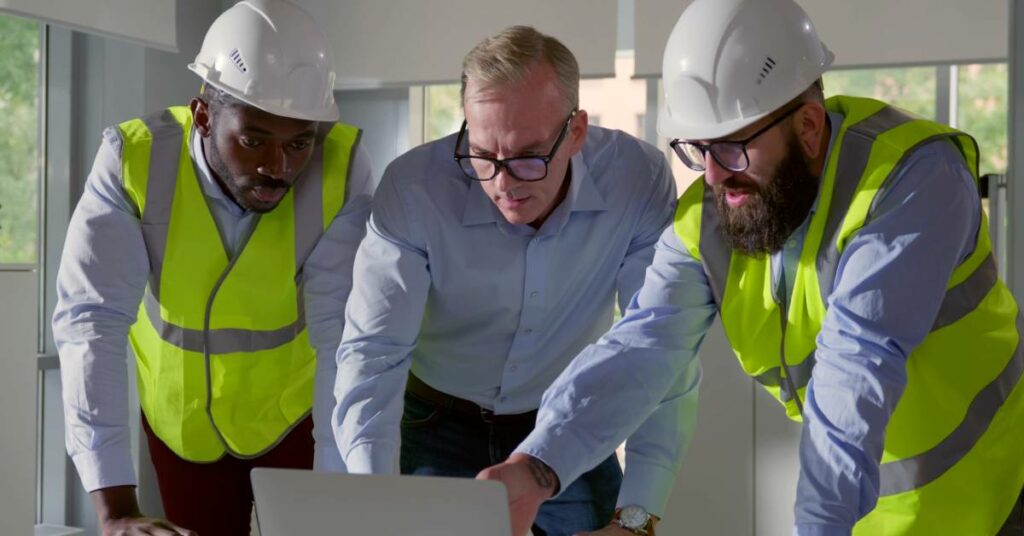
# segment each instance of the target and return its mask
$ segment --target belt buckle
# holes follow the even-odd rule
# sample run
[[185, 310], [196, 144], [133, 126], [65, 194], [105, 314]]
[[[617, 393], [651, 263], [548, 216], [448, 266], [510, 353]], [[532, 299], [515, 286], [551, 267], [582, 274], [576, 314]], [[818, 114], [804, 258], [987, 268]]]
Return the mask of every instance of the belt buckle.
[[480, 414], [481, 420], [485, 423], [491, 424], [495, 423], [495, 416], [494, 412], [485, 408], [481, 406], [480, 409]]

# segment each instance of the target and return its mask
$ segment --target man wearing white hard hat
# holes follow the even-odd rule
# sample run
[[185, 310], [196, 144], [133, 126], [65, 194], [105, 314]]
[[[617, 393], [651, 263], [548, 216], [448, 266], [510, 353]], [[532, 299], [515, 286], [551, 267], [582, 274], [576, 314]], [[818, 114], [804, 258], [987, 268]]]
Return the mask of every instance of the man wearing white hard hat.
[[[107, 129], [70, 226], [58, 277], [58, 301], [52, 325], [60, 354], [69, 453], [94, 501], [104, 534], [248, 534], [252, 497], [248, 472], [254, 466], [313, 468], [315, 434], [317, 466], [338, 468], [341, 464], [327, 420], [333, 404], [334, 353], [340, 339], [354, 253], [363, 235], [373, 189], [369, 161], [357, 128], [340, 124], [333, 94], [335, 71], [329, 43], [308, 14], [281, 0], [249, 0], [234, 5], [212, 24], [191, 70], [203, 78], [203, 89], [188, 107], [175, 107]], [[149, 518], [137, 506], [130, 442], [128, 388], [126, 349], [130, 343], [136, 359], [142, 420], [168, 520]]]
[[823, 98], [820, 77], [834, 60], [803, 10], [791, 0], [696, 0], [685, 9], [667, 43], [664, 62], [665, 106], [659, 117], [659, 130], [687, 166], [705, 174], [680, 199], [674, 223], [662, 236], [643, 285], [620, 324], [583, 352], [546, 393], [535, 431], [516, 449], [520, 458], [492, 468], [488, 476], [504, 480], [519, 511], [518, 528], [527, 522], [531, 508], [552, 493], [523, 478], [529, 468], [522, 458], [545, 463], [564, 482], [590, 467], [642, 422], [679, 375], [698, 375], [695, 356], [703, 336], [717, 313], [743, 370], [780, 402], [790, 417], [803, 422], [794, 532], [799, 535], [1022, 535], [1020, 499], [1024, 476], [1024, 350], [1019, 346], [1021, 321], [1014, 298], [998, 277], [976, 186], [978, 148], [971, 136], [869, 99], [846, 97]]

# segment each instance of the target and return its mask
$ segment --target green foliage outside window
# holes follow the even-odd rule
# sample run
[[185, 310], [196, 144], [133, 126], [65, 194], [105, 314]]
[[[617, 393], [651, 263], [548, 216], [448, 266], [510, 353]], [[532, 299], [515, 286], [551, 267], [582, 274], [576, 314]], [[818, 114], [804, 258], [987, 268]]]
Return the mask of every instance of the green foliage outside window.
[[460, 84], [436, 85], [427, 87], [426, 98], [426, 125], [425, 142], [432, 141], [457, 132], [461, 126], [463, 115], [460, 98]]
[[38, 121], [39, 83], [38, 79], [39, 51], [39, 28], [36, 22], [0, 15], [0, 264], [17, 263], [36, 263], [38, 175]]
[[[960, 65], [958, 81], [958, 127], [976, 138], [981, 149], [981, 173], [1006, 173], [1008, 157], [1007, 123], [1008, 113], [1008, 65], [1002, 64]], [[842, 70], [825, 73], [824, 78], [826, 95], [866, 96], [882, 100], [926, 118], [935, 118], [936, 67], [919, 67], [858, 70]]]
[[967, 65], [959, 67], [958, 127], [976, 138], [981, 149], [980, 173], [1006, 173], [1008, 158], [1008, 70], [1006, 64], [986, 64], [984, 65]]
[[934, 67], [921, 67], [917, 68], [894, 68], [855, 70], [842, 70], [827, 72], [823, 77], [826, 97], [836, 95], [842, 95], [874, 98], [911, 112], [925, 118], [934, 119], [935, 113], [936, 79]]

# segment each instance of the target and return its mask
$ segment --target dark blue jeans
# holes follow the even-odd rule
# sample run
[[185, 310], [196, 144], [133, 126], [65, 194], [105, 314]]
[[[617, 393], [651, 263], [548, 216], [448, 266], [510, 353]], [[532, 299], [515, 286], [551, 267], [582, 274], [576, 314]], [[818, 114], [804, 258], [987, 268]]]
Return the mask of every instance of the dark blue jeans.
[[[406, 393], [401, 429], [401, 473], [407, 474], [474, 478], [478, 472], [487, 467], [504, 461], [533, 428], [533, 424], [488, 424], [479, 417], [451, 411]], [[612, 518], [623, 474], [616, 458], [612, 455], [598, 466], [572, 483], [556, 498], [545, 502], [541, 507], [533, 528], [535, 536], [570, 536], [579, 531], [592, 531], [607, 525]]]
[[996, 536], [1024, 536], [1024, 489], [1021, 494], [1005, 524]]

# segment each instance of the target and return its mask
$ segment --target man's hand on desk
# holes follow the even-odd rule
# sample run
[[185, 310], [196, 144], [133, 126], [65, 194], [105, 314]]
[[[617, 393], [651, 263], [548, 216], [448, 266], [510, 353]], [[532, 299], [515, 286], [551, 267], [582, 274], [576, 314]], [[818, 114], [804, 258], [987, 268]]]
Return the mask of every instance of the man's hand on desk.
[[136, 518], [128, 518], [108, 519], [102, 523], [102, 531], [104, 536], [196, 536], [195, 532], [175, 525], [163, 519], [140, 517]]
[[143, 535], [158, 536], [198, 536], [195, 532], [175, 525], [163, 519], [145, 517], [140, 513], [136, 497], [134, 486], [115, 486], [92, 491], [90, 494], [97, 512], [100, 528], [103, 536], [139, 536]]
[[515, 453], [504, 462], [485, 469], [477, 475], [478, 479], [499, 481], [505, 485], [508, 492], [513, 536], [521, 536], [528, 534], [541, 504], [559, 491], [560, 487], [557, 475], [546, 464], [531, 456]]

